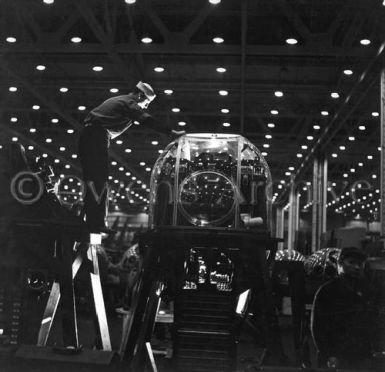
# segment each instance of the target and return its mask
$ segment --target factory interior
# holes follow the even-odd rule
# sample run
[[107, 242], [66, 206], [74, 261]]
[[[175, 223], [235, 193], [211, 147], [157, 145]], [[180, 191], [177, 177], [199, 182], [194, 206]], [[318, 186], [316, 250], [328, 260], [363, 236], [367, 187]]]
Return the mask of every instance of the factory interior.
[[265, 372], [385, 371], [385, 210], [381, 202], [385, 197], [385, 0], [0, 0], [0, 372]]

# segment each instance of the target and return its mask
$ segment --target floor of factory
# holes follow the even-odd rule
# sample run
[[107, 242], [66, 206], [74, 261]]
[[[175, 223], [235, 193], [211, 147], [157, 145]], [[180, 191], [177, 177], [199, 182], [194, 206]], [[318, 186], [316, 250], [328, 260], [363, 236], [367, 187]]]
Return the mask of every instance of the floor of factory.
[[[283, 355], [277, 355], [270, 357], [268, 361], [264, 357], [264, 350], [258, 344], [258, 342], [253, 335], [250, 327], [244, 326], [240, 336], [237, 351], [236, 372], [244, 372], [255, 371], [259, 365], [274, 365], [284, 367], [300, 367], [300, 363], [296, 358], [293, 342], [293, 330], [290, 316], [280, 316], [279, 321], [282, 343]], [[55, 364], [54, 369], [52, 363], [45, 363], [40, 361], [24, 360], [23, 363], [17, 362], [12, 358], [4, 358], [0, 367], [0, 372], [50, 372], [54, 370], [54, 372], [78, 372], [99, 371], [97, 366], [64, 365], [63, 370]], [[151, 343], [158, 372], [181, 372], [175, 366], [172, 356], [172, 344], [171, 339], [170, 324], [161, 324], [157, 326], [165, 328], [165, 339], [159, 340], [154, 336]], [[79, 316], [78, 327], [79, 341], [83, 348], [93, 350], [96, 338], [94, 319], [91, 314], [83, 314]], [[112, 348], [114, 351], [119, 349], [122, 327], [122, 315], [118, 314], [111, 314], [108, 319]], [[62, 334], [60, 322], [56, 321], [53, 326], [48, 341], [48, 346], [61, 345], [62, 341]], [[314, 348], [310, 343], [310, 356], [314, 364]], [[60, 314], [57, 317], [59, 320]], [[100, 370], [104, 371], [103, 367]]]

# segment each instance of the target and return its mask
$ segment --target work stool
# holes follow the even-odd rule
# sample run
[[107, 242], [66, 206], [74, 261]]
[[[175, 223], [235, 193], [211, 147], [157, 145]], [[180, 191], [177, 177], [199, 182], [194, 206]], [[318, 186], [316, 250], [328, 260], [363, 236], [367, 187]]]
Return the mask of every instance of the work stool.
[[[78, 333], [75, 298], [74, 287], [74, 280], [81, 266], [86, 265], [88, 271], [91, 284], [95, 310], [98, 326], [97, 332], [99, 333], [102, 349], [105, 351], [111, 351], [111, 344], [100, 278], [99, 267], [97, 253], [97, 248], [101, 243], [102, 235], [87, 232], [84, 228], [63, 225], [57, 229], [56, 250], [56, 256], [58, 260], [59, 272], [58, 278], [53, 282], [51, 290], [40, 326], [38, 337], [37, 346], [43, 347], [46, 346], [52, 325], [60, 302], [62, 315], [63, 335], [64, 348], [71, 348], [77, 350], [80, 348], [78, 337]], [[73, 259], [75, 252], [76, 254], [75, 259]]]

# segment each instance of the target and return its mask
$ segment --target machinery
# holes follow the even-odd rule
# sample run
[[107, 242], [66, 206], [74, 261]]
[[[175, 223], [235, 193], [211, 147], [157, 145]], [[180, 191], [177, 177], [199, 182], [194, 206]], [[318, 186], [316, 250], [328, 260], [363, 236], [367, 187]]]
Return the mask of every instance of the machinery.
[[[0, 360], [2, 368], [21, 371], [33, 369], [34, 362], [39, 367], [49, 364], [58, 371], [67, 370], [68, 362], [100, 370], [110, 367], [116, 354], [111, 349], [100, 279], [98, 261], [96, 250], [101, 241], [92, 240], [93, 236], [99, 238], [99, 234], [90, 234], [81, 219], [62, 206], [55, 193], [52, 180], [52, 170], [39, 159], [29, 159], [21, 145], [11, 144], [5, 146], [0, 161], [2, 168], [0, 194], [0, 206], [4, 212], [0, 222], [0, 236], [2, 241], [0, 271]], [[96, 319], [95, 332], [100, 332], [101, 351], [83, 348], [79, 345], [74, 280], [81, 267], [84, 271], [90, 283]], [[52, 346], [47, 343], [56, 313], [62, 322], [60, 344]]]
[[125, 346], [125, 358], [130, 360], [132, 370], [141, 370], [148, 354], [152, 363], [150, 340], [160, 299], [167, 303], [174, 302], [174, 325], [175, 329], [173, 341], [174, 359], [177, 370], [200, 371], [232, 371], [236, 369], [236, 341], [242, 316], [250, 312], [263, 324], [260, 343], [271, 352], [275, 342], [274, 327], [275, 319], [267, 266], [274, 260], [277, 240], [271, 237], [271, 177], [268, 165], [259, 150], [250, 142], [238, 134], [185, 134], [168, 145], [156, 162], [152, 172], [150, 195], [149, 231], [140, 237], [139, 246], [144, 259], [131, 321]]

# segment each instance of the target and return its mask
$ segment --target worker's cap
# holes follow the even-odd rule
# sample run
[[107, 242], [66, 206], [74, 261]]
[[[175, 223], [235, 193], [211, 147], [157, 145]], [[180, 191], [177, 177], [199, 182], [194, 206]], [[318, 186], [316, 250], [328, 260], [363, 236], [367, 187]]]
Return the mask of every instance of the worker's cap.
[[136, 86], [140, 91], [142, 91], [149, 100], [152, 101], [155, 99], [156, 95], [154, 92], [153, 88], [148, 84], [141, 81], [139, 81]]
[[339, 258], [340, 261], [345, 259], [348, 258], [354, 258], [361, 261], [365, 261], [367, 257], [365, 253], [360, 249], [356, 247], [344, 247], [346, 248], [342, 248]]

